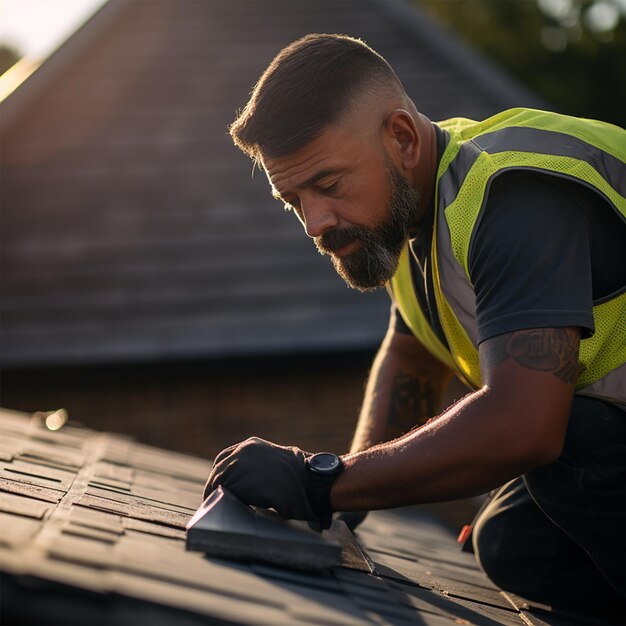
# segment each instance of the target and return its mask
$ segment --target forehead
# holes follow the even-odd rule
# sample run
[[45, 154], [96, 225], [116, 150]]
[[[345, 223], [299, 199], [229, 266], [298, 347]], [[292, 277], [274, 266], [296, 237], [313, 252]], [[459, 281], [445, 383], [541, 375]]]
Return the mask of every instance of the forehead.
[[363, 155], [365, 141], [356, 134], [338, 126], [327, 126], [320, 135], [300, 149], [287, 155], [274, 158], [262, 157], [262, 164], [273, 191], [281, 195], [297, 190], [320, 174], [343, 171], [358, 164]]

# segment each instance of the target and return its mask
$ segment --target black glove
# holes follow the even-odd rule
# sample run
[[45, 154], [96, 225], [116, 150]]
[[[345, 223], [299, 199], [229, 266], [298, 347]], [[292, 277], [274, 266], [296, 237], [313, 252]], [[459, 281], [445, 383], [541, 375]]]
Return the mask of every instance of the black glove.
[[311, 521], [318, 521], [309, 501], [307, 493], [307, 477], [304, 459], [312, 455], [297, 448], [280, 446], [256, 437], [253, 437], [220, 452], [217, 456], [205, 487], [204, 498], [220, 485], [227, 489], [246, 504], [266, 508], [273, 508], [283, 517]]
[[335, 513], [334, 518], [341, 521], [345, 522], [349, 529], [353, 531], [362, 523], [368, 514], [368, 511], [343, 511]]

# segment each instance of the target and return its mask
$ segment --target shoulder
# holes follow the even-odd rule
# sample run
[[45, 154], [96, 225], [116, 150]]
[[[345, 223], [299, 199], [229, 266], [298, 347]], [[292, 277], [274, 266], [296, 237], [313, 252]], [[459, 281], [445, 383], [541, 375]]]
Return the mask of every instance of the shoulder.
[[506, 172], [493, 181], [470, 245], [468, 264], [470, 278], [474, 288], [479, 341], [495, 335], [524, 328], [569, 326], [583, 328], [585, 335], [593, 331], [591, 264], [586, 213], [576, 200], [578, 184], [568, 185], [553, 177], [533, 172]]
[[481, 249], [490, 248], [495, 245], [506, 250], [508, 246], [521, 241], [532, 249], [545, 246], [546, 236], [554, 236], [565, 242], [572, 231], [579, 231], [586, 223], [585, 213], [579, 205], [577, 196], [583, 188], [581, 184], [563, 180], [556, 176], [527, 170], [512, 170], [501, 174], [493, 179], [488, 189], [484, 206], [476, 225], [469, 252], [469, 265], [471, 273], [473, 264], [481, 254]]

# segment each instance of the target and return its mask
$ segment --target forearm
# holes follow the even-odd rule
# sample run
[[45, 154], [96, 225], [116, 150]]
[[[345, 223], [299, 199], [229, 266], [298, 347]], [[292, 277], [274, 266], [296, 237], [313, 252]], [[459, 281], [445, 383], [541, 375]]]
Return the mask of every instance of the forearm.
[[443, 396], [451, 375], [444, 366], [432, 362], [430, 355], [422, 355], [421, 359], [405, 351], [397, 349], [398, 338], [393, 339], [388, 335], [380, 349], [374, 362], [367, 384], [357, 427], [350, 451], [359, 452], [384, 441], [388, 441], [408, 432], [416, 426], [423, 424], [440, 410]]
[[527, 470], [529, 461], [524, 454], [516, 454], [515, 447], [507, 428], [498, 428], [498, 420], [494, 418], [494, 407], [487, 388], [467, 396], [434, 421], [398, 439], [375, 446], [365, 451], [343, 457], [345, 470], [335, 484], [332, 494], [333, 509], [340, 510], [377, 509], [460, 498], [477, 494], [499, 485]]
[[578, 375], [578, 329], [530, 329], [495, 337], [481, 344], [481, 361], [486, 365], [483, 373], [484, 387], [460, 400], [435, 420], [393, 441], [375, 446], [371, 449], [344, 457], [345, 470], [335, 483], [331, 496], [333, 506], [342, 510], [383, 508], [459, 498], [483, 492], [531, 469], [555, 461], [561, 453], [568, 421], [575, 381]]

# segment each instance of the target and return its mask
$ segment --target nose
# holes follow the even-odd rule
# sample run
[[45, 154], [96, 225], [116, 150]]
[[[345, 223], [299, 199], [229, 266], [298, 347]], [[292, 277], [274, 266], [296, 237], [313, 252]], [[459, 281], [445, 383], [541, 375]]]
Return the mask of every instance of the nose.
[[306, 200], [301, 197], [301, 219], [308, 237], [315, 238], [321, 236], [328, 230], [337, 227], [339, 219], [328, 202], [320, 198], [310, 198]]

